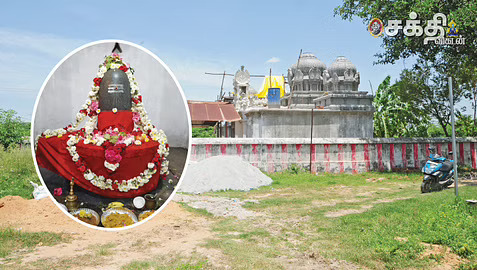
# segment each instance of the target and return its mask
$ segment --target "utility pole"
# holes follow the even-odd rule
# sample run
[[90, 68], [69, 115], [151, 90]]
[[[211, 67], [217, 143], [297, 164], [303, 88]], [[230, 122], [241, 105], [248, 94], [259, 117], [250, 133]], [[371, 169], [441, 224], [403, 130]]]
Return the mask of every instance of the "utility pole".
[[[223, 93], [223, 88], [225, 76], [235, 76], [234, 74], [226, 73], [225, 69], [223, 73], [217, 73], [205, 72], [206, 75], [218, 75], [222, 76], [221, 86], [220, 90], [220, 94], [217, 100], [217, 101], [221, 101], [223, 99], [223, 95], [226, 93]], [[250, 75], [250, 77], [266, 77], [263, 75]]]
[[224, 69], [224, 72], [222, 73], [213, 73], [205, 72], [205, 74], [210, 75], [221, 75], [222, 77], [220, 92], [220, 96], [219, 94], [217, 101], [221, 101], [223, 97], [223, 88], [225, 76], [235, 76], [232, 74], [228, 74]]
[[453, 157], [454, 161], [453, 164], [454, 170], [455, 190], [455, 195], [458, 196], [458, 178], [457, 163], [457, 159], [455, 158], [457, 153], [456, 143], [455, 132], [455, 127], [454, 106], [453, 92], [452, 85], [452, 77], [448, 76], [449, 94], [450, 105], [451, 115], [452, 133], [452, 137]]

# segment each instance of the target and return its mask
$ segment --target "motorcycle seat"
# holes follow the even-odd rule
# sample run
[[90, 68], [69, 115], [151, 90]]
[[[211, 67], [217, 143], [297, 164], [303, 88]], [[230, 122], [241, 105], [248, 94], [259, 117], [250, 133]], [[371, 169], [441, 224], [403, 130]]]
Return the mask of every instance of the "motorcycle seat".
[[453, 168], [453, 163], [449, 161], [446, 161], [442, 163], [442, 168], [440, 170], [444, 172], [448, 172], [452, 170]]

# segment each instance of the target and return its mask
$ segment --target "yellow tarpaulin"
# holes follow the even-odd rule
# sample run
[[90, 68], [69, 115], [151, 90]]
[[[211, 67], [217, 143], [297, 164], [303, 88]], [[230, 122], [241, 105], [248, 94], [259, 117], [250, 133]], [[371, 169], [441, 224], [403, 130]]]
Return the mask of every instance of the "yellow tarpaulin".
[[[285, 93], [285, 80], [283, 76], [271, 76], [266, 76], [261, 87], [260, 92], [260, 93], [256, 95], [260, 98], [266, 98], [268, 94], [268, 89], [271, 88], [280, 88], [280, 97], [283, 97]], [[271, 86], [270, 83], [270, 77], [271, 77]]]

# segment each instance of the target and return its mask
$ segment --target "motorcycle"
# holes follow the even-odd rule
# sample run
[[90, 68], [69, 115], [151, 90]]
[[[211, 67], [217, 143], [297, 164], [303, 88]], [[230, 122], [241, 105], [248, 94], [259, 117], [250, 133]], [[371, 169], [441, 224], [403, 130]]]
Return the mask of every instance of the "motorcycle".
[[[438, 154], [435, 154], [435, 148], [429, 147], [430, 155], [428, 160], [422, 170], [424, 174], [424, 178], [421, 187], [421, 192], [426, 193], [436, 191], [440, 191], [448, 187], [454, 183], [453, 177], [454, 175], [454, 167], [453, 169], [454, 161], [452, 156], [452, 159], [443, 157]], [[448, 157], [453, 155], [453, 153], [449, 151]]]

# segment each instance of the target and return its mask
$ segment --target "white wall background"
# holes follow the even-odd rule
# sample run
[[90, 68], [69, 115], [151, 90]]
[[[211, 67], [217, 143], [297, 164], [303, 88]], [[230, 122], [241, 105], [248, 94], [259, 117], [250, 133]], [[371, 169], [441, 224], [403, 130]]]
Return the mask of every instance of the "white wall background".
[[[55, 129], [62, 128], [74, 122], [76, 114], [81, 108], [87, 98], [100, 63], [104, 62], [104, 56], [109, 55], [114, 45], [114, 40], [103, 43], [95, 44], [81, 49], [65, 60], [56, 70], [49, 79], [40, 95], [34, 115], [34, 121], [33, 125], [34, 138], [46, 129]], [[164, 130], [171, 147], [188, 147], [190, 130], [189, 114], [183, 93], [174, 80], [171, 73], [163, 65], [147, 52], [129, 44], [121, 43], [123, 61], [130, 64], [135, 71], [134, 75], [138, 83], [140, 92], [143, 97], [143, 103], [150, 119], [157, 128]]]

